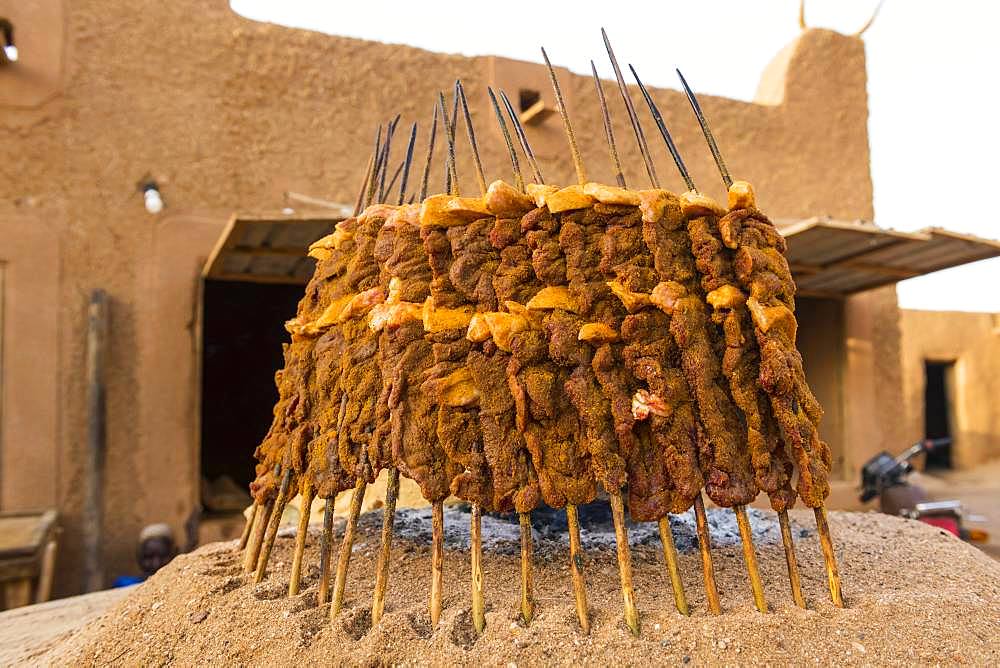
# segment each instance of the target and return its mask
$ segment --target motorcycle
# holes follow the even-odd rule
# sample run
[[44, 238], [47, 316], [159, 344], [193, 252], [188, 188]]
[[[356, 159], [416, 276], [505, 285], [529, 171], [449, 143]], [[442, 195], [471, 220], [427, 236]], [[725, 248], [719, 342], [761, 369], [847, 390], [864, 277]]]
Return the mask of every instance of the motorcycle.
[[908, 476], [914, 469], [912, 461], [917, 456], [951, 444], [951, 438], [934, 439], [925, 439], [914, 444], [895, 457], [884, 451], [872, 458], [862, 467], [860, 500], [865, 503], [878, 497], [880, 511], [887, 514], [900, 516], [921, 521], [949, 532], [965, 541], [975, 543], [986, 543], [989, 537], [986, 531], [965, 526], [967, 522], [982, 522], [984, 518], [967, 514], [958, 500], [928, 501], [926, 490], [909, 482]]

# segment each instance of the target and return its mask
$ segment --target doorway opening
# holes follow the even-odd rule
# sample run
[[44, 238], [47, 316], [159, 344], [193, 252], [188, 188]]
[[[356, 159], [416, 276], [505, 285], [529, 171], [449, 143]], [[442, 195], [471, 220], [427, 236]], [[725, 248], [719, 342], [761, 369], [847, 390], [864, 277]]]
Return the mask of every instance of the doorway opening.
[[[925, 438], [931, 439], [952, 438], [951, 424], [952, 408], [952, 383], [954, 362], [947, 361], [943, 362], [927, 360], [925, 364]], [[952, 444], [935, 447], [926, 457], [925, 469], [952, 469]]]
[[204, 283], [203, 310], [201, 419], [201, 446], [202, 504], [207, 514], [226, 514], [241, 510], [250, 503], [247, 489], [254, 476], [254, 450], [266, 434], [272, 420], [272, 410], [277, 398], [273, 374], [283, 366], [282, 344], [289, 340], [283, 322], [294, 316], [303, 288], [297, 284], [276, 284], [206, 279]]

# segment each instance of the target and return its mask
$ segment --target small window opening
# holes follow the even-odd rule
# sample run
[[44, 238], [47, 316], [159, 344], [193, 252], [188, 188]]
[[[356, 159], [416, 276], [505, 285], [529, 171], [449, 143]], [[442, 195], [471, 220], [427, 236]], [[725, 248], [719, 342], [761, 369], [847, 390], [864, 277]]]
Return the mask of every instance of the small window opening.
[[519, 104], [519, 111], [523, 113], [531, 108], [541, 100], [541, 95], [538, 90], [530, 89], [520, 89], [518, 94]]
[[[952, 438], [951, 424], [952, 406], [951, 394], [954, 362], [945, 362], [925, 361], [925, 439], [939, 439]], [[952, 469], [952, 448], [951, 443], [936, 447], [927, 454], [926, 469]]]
[[13, 24], [6, 18], [0, 17], [0, 65], [6, 64], [10, 62], [16, 62], [18, 59], [18, 51], [14, 41], [14, 31]]

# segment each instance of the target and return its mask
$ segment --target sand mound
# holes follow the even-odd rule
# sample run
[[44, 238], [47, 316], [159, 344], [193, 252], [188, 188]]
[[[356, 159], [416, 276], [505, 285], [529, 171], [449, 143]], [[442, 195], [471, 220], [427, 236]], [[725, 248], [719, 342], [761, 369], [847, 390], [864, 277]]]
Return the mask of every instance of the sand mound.
[[445, 609], [439, 628], [430, 628], [426, 608], [429, 577], [429, 524], [426, 511], [407, 511], [398, 515], [386, 613], [380, 626], [371, 629], [369, 606], [381, 513], [364, 515], [351, 567], [345, 611], [331, 624], [327, 606], [316, 607], [318, 536], [310, 536], [303, 594], [286, 597], [292, 539], [286, 535], [277, 542], [267, 580], [255, 586], [241, 573], [235, 543], [214, 543], [177, 559], [106, 614], [33, 661], [61, 665], [277, 665], [332, 664], [511, 665], [748, 663], [868, 665], [965, 662], [980, 665], [1000, 665], [1000, 564], [928, 525], [875, 514], [831, 513], [831, 525], [837, 542], [848, 608], [840, 611], [829, 604], [821, 558], [809, 513], [792, 513], [808, 611], [792, 606], [774, 514], [753, 513], [762, 571], [771, 611], [765, 616], [754, 611], [731, 512], [712, 512], [714, 555], [725, 614], [717, 617], [707, 614], [690, 518], [677, 518], [674, 525], [692, 617], [680, 617], [674, 609], [653, 526], [636, 525], [631, 532], [637, 593], [642, 615], [642, 638], [632, 638], [621, 620], [621, 601], [613, 543], [601, 517], [585, 524], [586, 570], [594, 627], [589, 638], [577, 632], [563, 535], [542, 529], [536, 536], [537, 619], [526, 629], [516, 623], [519, 569], [516, 553], [517, 527], [489, 518], [483, 531], [490, 538], [486, 556], [487, 630], [477, 639], [471, 627], [466, 552], [468, 514], [451, 508], [446, 518], [447, 534]]

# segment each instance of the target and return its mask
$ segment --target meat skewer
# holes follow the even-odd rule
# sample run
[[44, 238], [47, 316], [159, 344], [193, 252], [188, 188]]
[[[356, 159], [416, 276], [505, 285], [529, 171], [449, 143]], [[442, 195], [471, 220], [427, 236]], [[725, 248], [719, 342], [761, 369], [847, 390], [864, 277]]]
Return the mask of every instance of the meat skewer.
[[[618, 485], [612, 484], [613, 476], [606, 477], [604, 482], [611, 483], [611, 488], [607, 489], [611, 502], [612, 515], [615, 529], [618, 560], [623, 600], [625, 621], [634, 636], [638, 636], [640, 632], [640, 623], [632, 577], [632, 571], [627, 529], [625, 524], [623, 503], [621, 495], [621, 485], [624, 481], [624, 475]], [[559, 111], [570, 146], [579, 186], [584, 186], [587, 182], [587, 176], [583, 162], [570, 121], [557, 77], [544, 48], [541, 51], [547, 67]]]
[[[698, 484], [699, 491], [692, 504], [699, 532], [699, 544], [706, 595], [710, 611], [714, 614], [721, 614], [721, 608], [715, 578], [714, 565], [711, 553], [707, 518], [700, 490], [702, 483], [699, 479]], [[628, 111], [633, 130], [640, 152], [643, 156], [651, 186], [657, 189], [658, 181], [641, 124], [639, 120], [606, 31], [602, 28], [602, 37], [617, 80], [618, 86]], [[703, 438], [699, 427], [699, 439]], [[664, 541], [663, 533], [661, 529], [661, 541]]]
[[[543, 497], [548, 504], [554, 507], [565, 506], [570, 546], [570, 566], [576, 610], [581, 629], [587, 635], [590, 631], [590, 617], [582, 568], [583, 564], [579, 525], [576, 503], [593, 499], [592, 481], [575, 491], [571, 499], [561, 492], [549, 477], [551, 472], [545, 472], [545, 434], [534, 433], [531, 423], [530, 403], [524, 382], [525, 376], [548, 354], [537, 332], [529, 330], [512, 335], [510, 343], [512, 355], [508, 369], [508, 378], [517, 408], [517, 428], [524, 432], [538, 475]], [[501, 242], [501, 229], [496, 229], [494, 243], [507, 246], [501, 253], [502, 260], [497, 279], [503, 281], [501, 274], [509, 275], [509, 290], [497, 288], [498, 298], [509, 299], [517, 295], [530, 298], [535, 295], [539, 286], [527, 287], [527, 280], [536, 281], [529, 250], [524, 239]], [[501, 90], [501, 97], [536, 182], [542, 184], [542, 176], [536, 160], [519, 119], [505, 93]], [[542, 412], [553, 417], [560, 412], [542, 408]], [[521, 227], [529, 216], [536, 215], [534, 210], [522, 219]], [[552, 372], [544, 368], [539, 370], [547, 374]]]
[[[379, 554], [376, 569], [375, 589], [372, 602], [371, 615], [373, 626], [379, 622], [383, 613], [389, 566], [394, 519], [400, 484], [398, 468], [393, 463], [388, 466], [386, 495], [383, 510], [383, 522]], [[403, 167], [403, 172], [397, 206], [401, 206], [405, 196], [417, 133], [417, 123], [413, 122]], [[375, 249], [375, 256], [382, 266], [384, 271], [388, 271], [388, 259], [379, 258], [379, 250]], [[383, 342], [389, 335], [380, 336], [379, 351], [383, 353]], [[380, 396], [379, 409], [383, 408], [388, 414], [388, 406], [383, 404]], [[386, 384], [385, 374], [383, 368], [383, 391]], [[397, 235], [393, 232], [390, 236], [394, 243]], [[390, 456], [384, 458], [391, 463], [392, 459], [390, 450]], [[380, 417], [376, 409], [376, 418]]]
[[[517, 480], [513, 487], [521, 492], [512, 495], [514, 499], [512, 504], [519, 515], [521, 558], [521, 582], [520, 603], [522, 624], [529, 625], [534, 615], [534, 606], [532, 564], [533, 543], [530, 513], [538, 501], [537, 475], [532, 469], [531, 460], [527, 453], [523, 436], [517, 430], [513, 396], [508, 386], [499, 388], [503, 403], [495, 416], [488, 415], [484, 418], [481, 409], [481, 419], [484, 423], [484, 450], [490, 426], [499, 434], [509, 434], [514, 440], [514, 448], [506, 448], [504, 440], [497, 437], [498, 444], [497, 451], [509, 456], [512, 463], [508, 476]], [[488, 92], [497, 121], [503, 135], [511, 164], [517, 193], [524, 193], [524, 181], [519, 162], [508, 128], [492, 88], [488, 87]], [[509, 355], [494, 344], [491, 361], [502, 366], [504, 374], [509, 363]], [[501, 249], [496, 242], [496, 230], [504, 225], [497, 210], [498, 219], [491, 234], [491, 243], [498, 252], [498, 257]], [[498, 457], [494, 456], [490, 468], [503, 470], [502, 465], [496, 465]], [[484, 405], [489, 406], [489, 397], [484, 397]], [[494, 278], [494, 293], [497, 293], [497, 282]], [[529, 493], [523, 493], [525, 488], [531, 489]], [[491, 459], [489, 449], [486, 458]]]
[[[801, 365], [801, 357], [795, 348], [794, 283], [783, 255], [784, 240], [765, 216], [759, 212], [749, 183], [734, 184], [696, 97], [681, 73], [676, 71], [724, 182], [729, 191], [730, 213], [719, 223], [726, 246], [737, 251], [737, 274], [742, 285], [751, 293], [747, 303], [753, 317], [761, 354], [760, 384], [770, 397], [774, 416], [787, 443], [791, 445], [799, 466], [798, 492], [804, 503], [813, 508], [824, 556], [831, 598], [837, 607], [843, 607], [840, 578], [823, 502], [830, 489], [826, 480], [830, 466], [829, 447], [818, 438], [818, 425], [822, 412], [806, 382]], [[786, 541], [787, 514], [781, 521], [784, 544], [791, 546], [790, 536]], [[786, 553], [790, 575], [794, 568], [794, 553]], [[743, 225], [752, 229], [746, 236], [737, 233]], [[785, 370], [784, 384], [777, 377], [783, 366]], [[765, 264], [763, 271], [756, 266], [762, 259]], [[772, 327], [778, 319], [782, 321], [781, 326]]]
[[[687, 227], [696, 266], [701, 275], [701, 286], [708, 302], [715, 310], [711, 318], [719, 327], [714, 328], [706, 323], [716, 349], [722, 351], [721, 375], [727, 380], [730, 399], [744, 416], [740, 429], [745, 424], [740, 442], [747, 445], [741, 468], [746, 468], [746, 453], [756, 475], [756, 482], [766, 489], [779, 510], [784, 509], [788, 496], [795, 497], [786, 481], [791, 466], [782, 466], [780, 455], [784, 452], [776, 431], [762, 413], [760, 395], [752, 369], [756, 367], [752, 336], [745, 336], [746, 320], [731, 297], [738, 293], [729, 261], [718, 252], [723, 248], [717, 237], [717, 220], [709, 211], [695, 210], [689, 217]], [[756, 558], [751, 529], [744, 503], [736, 503], [733, 507], [737, 520], [754, 600], [759, 611], [766, 612], [767, 606]], [[699, 196], [658, 109], [633, 67], [628, 65], [645, 99], [662, 137], [689, 191], [681, 198], [683, 203]], [[726, 297], [723, 304], [719, 296]]]

